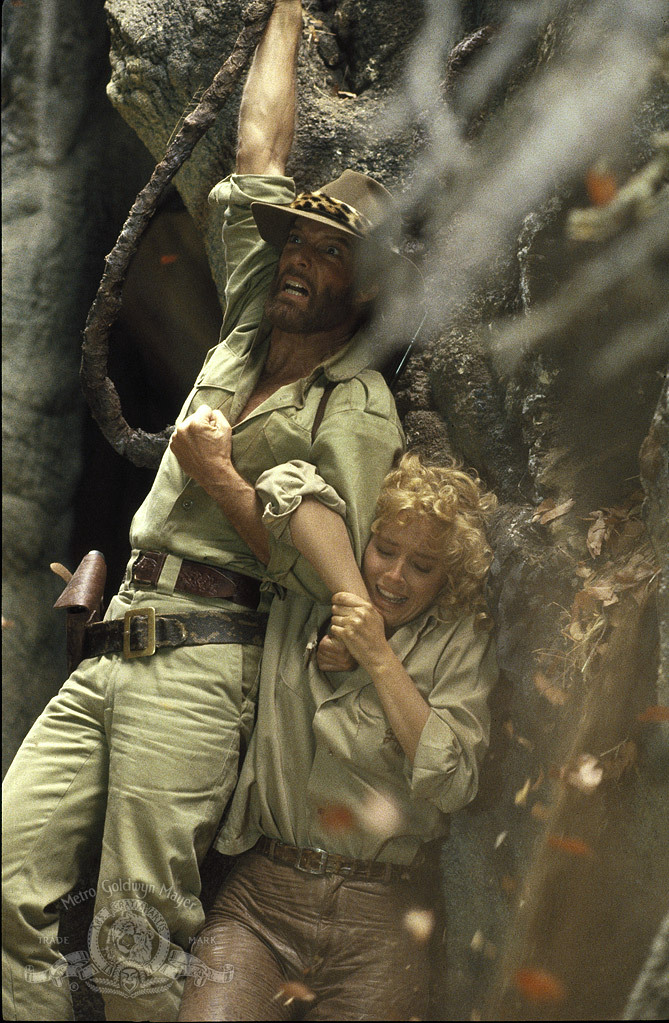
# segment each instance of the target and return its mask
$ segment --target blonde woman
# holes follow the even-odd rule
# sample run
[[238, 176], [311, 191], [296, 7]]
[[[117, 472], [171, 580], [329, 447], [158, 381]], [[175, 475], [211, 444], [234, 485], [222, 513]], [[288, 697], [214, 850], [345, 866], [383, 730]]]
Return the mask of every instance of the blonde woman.
[[[360, 575], [345, 532], [343, 503], [306, 463], [293, 463], [262, 475], [257, 484], [268, 527], [293, 543], [334, 592], [331, 610], [305, 600], [301, 614], [286, 616], [281, 600], [274, 600], [271, 634], [282, 639], [264, 649], [257, 723], [233, 802], [216, 847], [225, 854], [241, 854], [219, 894], [193, 950], [217, 975], [199, 987], [188, 980], [180, 1017], [184, 1020], [290, 1019], [293, 1010], [277, 994], [287, 982], [307, 986], [306, 1020], [423, 1018], [427, 1005], [427, 950], [409, 924], [411, 911], [424, 903], [422, 864], [426, 845], [447, 835], [449, 814], [474, 798], [489, 728], [487, 698], [496, 677], [493, 643], [485, 623], [483, 586], [491, 556], [484, 525], [495, 499], [472, 477], [453, 466], [430, 467], [408, 454], [384, 481]], [[329, 634], [321, 638], [330, 613]]]

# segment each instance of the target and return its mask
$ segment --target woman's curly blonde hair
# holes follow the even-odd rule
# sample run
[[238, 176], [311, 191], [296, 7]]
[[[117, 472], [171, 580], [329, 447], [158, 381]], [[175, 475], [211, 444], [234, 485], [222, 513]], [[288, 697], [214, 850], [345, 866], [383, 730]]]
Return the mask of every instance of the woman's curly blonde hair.
[[466, 611], [480, 613], [485, 611], [484, 583], [493, 556], [486, 535], [486, 520], [497, 504], [496, 496], [485, 490], [479, 479], [462, 470], [454, 460], [445, 465], [437, 466], [425, 465], [418, 454], [407, 453], [385, 478], [377, 503], [372, 531], [376, 533], [380, 525], [391, 522], [405, 525], [415, 514], [431, 519], [442, 538], [443, 562], [447, 571], [447, 581], [439, 597], [441, 612]]

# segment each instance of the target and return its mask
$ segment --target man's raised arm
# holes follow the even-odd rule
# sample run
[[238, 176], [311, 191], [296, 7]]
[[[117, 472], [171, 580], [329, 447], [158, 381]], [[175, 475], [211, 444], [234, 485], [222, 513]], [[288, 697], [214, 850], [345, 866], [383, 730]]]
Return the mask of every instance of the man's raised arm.
[[236, 171], [241, 174], [283, 175], [291, 147], [294, 133], [296, 89], [295, 84], [295, 72], [302, 25], [302, 0], [276, 0], [275, 7], [254, 57], [243, 91], [239, 120]]

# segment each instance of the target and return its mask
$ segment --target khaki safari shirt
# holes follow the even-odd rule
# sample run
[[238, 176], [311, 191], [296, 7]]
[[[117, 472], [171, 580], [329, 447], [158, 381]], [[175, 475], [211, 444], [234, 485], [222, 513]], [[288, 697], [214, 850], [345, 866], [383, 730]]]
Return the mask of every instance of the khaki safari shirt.
[[[270, 326], [263, 319], [264, 304], [280, 252], [260, 239], [249, 206], [254, 199], [288, 204], [296, 195], [292, 178], [233, 174], [213, 188], [209, 201], [225, 208], [223, 234], [226, 263], [226, 303], [220, 342], [208, 355], [178, 418], [178, 423], [204, 403], [221, 410], [232, 426], [232, 460], [239, 474], [253, 486], [263, 470], [298, 457], [316, 465], [322, 477], [346, 501], [346, 519], [356, 555], [360, 556], [368, 532], [378, 489], [397, 452], [403, 448], [403, 435], [391, 395], [380, 373], [370, 368], [377, 354], [371, 334], [359, 330], [347, 346], [305, 378], [281, 387], [241, 422], [237, 421], [261, 374], [268, 348]], [[153, 487], [132, 521], [131, 542], [134, 549], [157, 549], [177, 556], [228, 568], [258, 578], [266, 578], [325, 601], [329, 596], [310, 565], [287, 542], [272, 539], [269, 566], [261, 565], [212, 498], [184, 473], [169, 448], [163, 456]], [[339, 385], [331, 392], [313, 444], [312, 425], [324, 389], [330, 381]]]
[[[318, 669], [314, 654], [319, 629], [331, 610], [294, 595], [289, 601], [274, 599], [262, 662], [257, 723], [226, 822], [217, 841], [217, 849], [229, 855], [251, 848], [262, 834], [293, 846], [322, 849], [356, 859], [409, 864], [422, 844], [446, 834], [449, 814], [470, 802], [477, 790], [479, 765], [489, 739], [488, 696], [498, 674], [491, 634], [475, 628], [473, 615], [443, 621], [439, 609], [433, 606], [394, 632], [389, 643], [431, 708], [412, 766], [391, 731], [374, 684], [364, 670], [325, 674]], [[286, 472], [303, 481], [300, 497], [310, 493], [343, 515], [344, 509], [309, 466], [294, 463], [262, 477], [257, 488], [265, 505], [265, 524], [286, 537], [286, 518], [295, 507], [298, 485], [285, 486]]]

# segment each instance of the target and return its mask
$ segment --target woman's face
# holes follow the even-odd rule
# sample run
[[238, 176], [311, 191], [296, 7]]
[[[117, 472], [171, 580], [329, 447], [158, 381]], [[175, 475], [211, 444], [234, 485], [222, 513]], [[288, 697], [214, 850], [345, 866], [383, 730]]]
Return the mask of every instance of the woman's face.
[[447, 576], [441, 553], [441, 530], [426, 516], [415, 514], [408, 519], [405, 525], [390, 522], [381, 523], [367, 545], [363, 560], [363, 576], [373, 604], [383, 617], [388, 628], [394, 629], [411, 620], [432, 604], [446, 582]]

